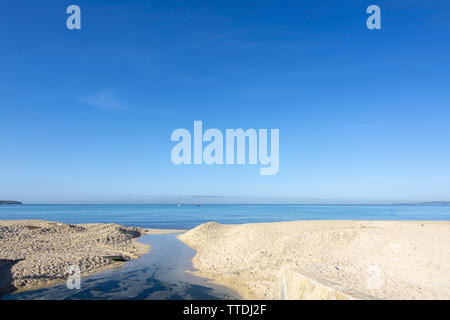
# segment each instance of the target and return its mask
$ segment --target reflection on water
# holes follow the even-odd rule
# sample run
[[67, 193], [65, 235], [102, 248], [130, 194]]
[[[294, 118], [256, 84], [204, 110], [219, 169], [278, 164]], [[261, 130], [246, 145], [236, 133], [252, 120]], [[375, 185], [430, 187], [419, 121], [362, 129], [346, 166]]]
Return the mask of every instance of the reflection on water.
[[143, 243], [151, 244], [152, 248], [150, 252], [135, 260], [124, 263], [119, 269], [109, 270], [98, 274], [83, 278], [81, 282], [81, 289], [69, 290], [65, 284], [53, 287], [4, 296], [3, 299], [239, 299], [238, 294], [224, 287], [208, 283], [206, 279], [194, 276], [185, 270], [194, 270], [191, 260], [195, 254], [193, 250], [176, 238], [177, 234], [167, 234], [163, 235], [145, 235], [138, 240]]

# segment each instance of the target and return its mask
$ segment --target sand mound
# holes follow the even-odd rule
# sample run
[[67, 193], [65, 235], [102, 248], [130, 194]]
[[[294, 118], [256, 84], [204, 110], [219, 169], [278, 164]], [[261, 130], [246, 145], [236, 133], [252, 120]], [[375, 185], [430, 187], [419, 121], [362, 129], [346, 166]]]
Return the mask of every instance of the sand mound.
[[[309, 298], [292, 288], [316, 287], [317, 279], [323, 283], [333, 283], [335, 288], [343, 288], [342, 292], [354, 292], [357, 297], [374, 297], [382, 299], [450, 299], [450, 222], [348, 221], [297, 221], [293, 222], [233, 225], [222, 225], [215, 223], [203, 224], [178, 237], [198, 252], [193, 261], [200, 275], [211, 278], [238, 291], [245, 298], [278, 299], [285, 297], [293, 299]], [[312, 279], [308, 285], [304, 283], [308, 276]], [[286, 295], [286, 288], [290, 288], [291, 292]], [[323, 296], [331, 296], [328, 292]]]
[[98, 271], [114, 262], [104, 256], [121, 256], [127, 259], [133, 259], [149, 250], [148, 246], [135, 242], [134, 239], [144, 234], [146, 230], [140, 228], [126, 227], [114, 224], [94, 224], [72, 225], [68, 224], [35, 220], [23, 220], [21, 221], [0, 221], [0, 276], [2, 280], [0, 284], [0, 293], [12, 291], [16, 289], [29, 289], [46, 285], [58, 281], [66, 280], [68, 276], [67, 272], [70, 265], [78, 265], [82, 273]]

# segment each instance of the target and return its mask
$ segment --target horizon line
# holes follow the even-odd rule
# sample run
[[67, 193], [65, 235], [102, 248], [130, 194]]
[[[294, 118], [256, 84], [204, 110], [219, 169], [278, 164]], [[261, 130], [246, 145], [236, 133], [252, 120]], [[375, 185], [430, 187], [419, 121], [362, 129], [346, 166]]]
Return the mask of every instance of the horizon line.
[[191, 202], [184, 203], [182, 202], [170, 202], [160, 203], [152, 202], [154, 203], [142, 202], [129, 202], [131, 203], [123, 202], [32, 202], [34, 201], [28, 202], [17, 201], [21, 203], [17, 205], [179, 205], [177, 204], [186, 205], [192, 205], [196, 206], [201, 205], [338, 205], [342, 206], [349, 205], [418, 205], [423, 204], [450, 205], [450, 201], [434, 201], [390, 202], [380, 202], [378, 203], [374, 202], [356, 203], [358, 202], [338, 203], [313, 203], [285, 202], [281, 203], [277, 202], [265, 203], [255, 203], [251, 202], [247, 203], [244, 202], [240, 203], [213, 203]]

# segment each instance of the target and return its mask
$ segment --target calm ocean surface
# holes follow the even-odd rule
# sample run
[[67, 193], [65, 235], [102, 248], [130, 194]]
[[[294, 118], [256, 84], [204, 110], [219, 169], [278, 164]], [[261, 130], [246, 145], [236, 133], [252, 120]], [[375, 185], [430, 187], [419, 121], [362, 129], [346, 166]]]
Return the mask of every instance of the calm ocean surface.
[[39, 219], [71, 223], [116, 223], [124, 225], [152, 228], [176, 228], [183, 229], [192, 228], [204, 222], [213, 221], [230, 224], [303, 220], [445, 220], [450, 220], [450, 206], [444, 205], [440, 206], [398, 205], [203, 205], [199, 206], [193, 205], [184, 205], [180, 207], [173, 205], [0, 205], [0, 220], [11, 219]]

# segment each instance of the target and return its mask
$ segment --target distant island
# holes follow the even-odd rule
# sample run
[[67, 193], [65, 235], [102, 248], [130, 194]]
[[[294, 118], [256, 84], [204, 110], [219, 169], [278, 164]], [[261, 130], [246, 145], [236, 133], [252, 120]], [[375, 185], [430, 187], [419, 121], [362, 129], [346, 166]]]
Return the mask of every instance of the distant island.
[[22, 203], [23, 202], [8, 200], [0, 200], [0, 205], [3, 204], [17, 204], [21, 205]]
[[396, 205], [420, 205], [435, 206], [446, 205], [450, 205], [450, 201], [432, 201], [430, 202], [409, 203], [399, 203]]

